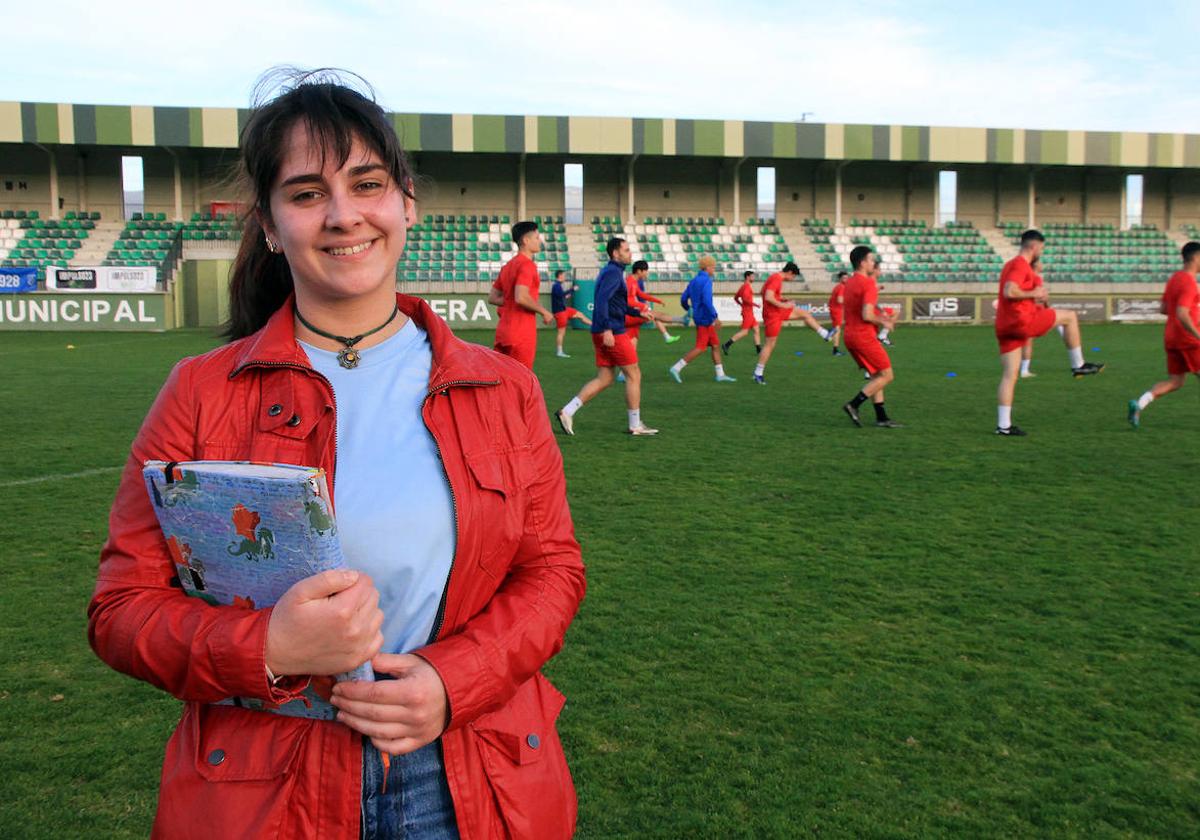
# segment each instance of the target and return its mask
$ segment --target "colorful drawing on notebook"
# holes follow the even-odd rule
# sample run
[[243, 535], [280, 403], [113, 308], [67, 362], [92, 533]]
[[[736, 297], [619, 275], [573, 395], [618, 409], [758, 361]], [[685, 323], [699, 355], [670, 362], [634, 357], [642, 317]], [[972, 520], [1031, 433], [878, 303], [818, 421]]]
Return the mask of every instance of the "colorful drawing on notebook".
[[320, 535], [324, 536], [327, 532], [333, 535], [336, 531], [333, 518], [329, 515], [322, 504], [315, 500], [309, 500], [304, 503], [304, 508], [308, 516], [309, 526]]
[[236, 532], [241, 538], [240, 544], [237, 540], [232, 541], [226, 549], [231, 556], [243, 556], [255, 560], [274, 558], [274, 534], [269, 528], [257, 528], [262, 518], [257, 512], [249, 510], [239, 503], [232, 510], [232, 519]]
[[178, 475], [173, 482], [166, 485], [163, 494], [163, 501], [167, 507], [172, 507], [178, 504], [186, 504], [193, 500], [199, 488], [198, 476], [194, 472], [177, 469]]

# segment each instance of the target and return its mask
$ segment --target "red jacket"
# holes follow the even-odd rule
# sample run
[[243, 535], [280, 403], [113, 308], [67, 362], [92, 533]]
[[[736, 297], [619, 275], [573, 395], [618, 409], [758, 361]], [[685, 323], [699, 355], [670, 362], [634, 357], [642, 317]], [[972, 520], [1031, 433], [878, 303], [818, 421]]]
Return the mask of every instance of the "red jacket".
[[[322, 466], [335, 487], [336, 426], [332, 388], [310, 365], [295, 339], [290, 300], [260, 332], [176, 365], [136, 437], [115, 501], [89, 613], [89, 638], [96, 653], [114, 669], [159, 686], [187, 704], [166, 750], [154, 837], [358, 838], [361, 789], [361, 736], [341, 724], [209, 704], [232, 695], [280, 702], [296, 696], [308, 680], [292, 677], [273, 688], [266, 678], [264, 652], [270, 610], [209, 606], [171, 586], [175, 574], [140, 475], [143, 461], [209, 459], [269, 461]], [[486, 348], [462, 341], [419, 299], [398, 294], [398, 306], [429, 334], [434, 359], [422, 417], [437, 443], [455, 504], [457, 541], [438, 641], [416, 652], [433, 665], [447, 687], [451, 716], [442, 746], [460, 834], [469, 838], [566, 838], [574, 832], [577, 801], [554, 721], [566, 700], [538, 670], [558, 650], [585, 591], [584, 569], [566, 498], [562, 464], [537, 381], [527, 368]]]

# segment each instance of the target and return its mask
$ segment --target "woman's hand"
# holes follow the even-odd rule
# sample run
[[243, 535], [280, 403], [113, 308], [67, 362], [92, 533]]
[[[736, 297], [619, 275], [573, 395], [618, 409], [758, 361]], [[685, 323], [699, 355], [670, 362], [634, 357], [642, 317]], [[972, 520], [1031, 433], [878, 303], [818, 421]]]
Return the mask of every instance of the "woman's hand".
[[277, 676], [301, 674], [319, 676], [336, 674], [352, 670], [368, 660], [381, 649], [383, 613], [378, 606], [379, 594], [368, 575], [352, 570], [331, 570], [300, 580], [287, 590], [272, 610], [267, 634], [266, 665]]
[[437, 739], [446, 728], [449, 717], [449, 703], [444, 684], [434, 667], [419, 656], [380, 654], [373, 658], [371, 663], [375, 672], [395, 676], [394, 680], [364, 681], [343, 681], [335, 685], [331, 702], [339, 709], [338, 721], [369, 737], [380, 752], [393, 755], [409, 753]]

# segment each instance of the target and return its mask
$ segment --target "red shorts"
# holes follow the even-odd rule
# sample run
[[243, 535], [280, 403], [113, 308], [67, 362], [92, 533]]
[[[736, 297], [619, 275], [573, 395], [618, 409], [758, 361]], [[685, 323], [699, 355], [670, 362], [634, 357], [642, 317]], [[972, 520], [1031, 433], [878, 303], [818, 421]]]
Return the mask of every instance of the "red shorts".
[[1166, 348], [1168, 375], [1180, 375], [1190, 373], [1200, 373], [1200, 348], [1194, 347], [1185, 349], [1175, 348]]
[[564, 328], [568, 325], [568, 321], [579, 316], [580, 312], [573, 308], [569, 308], [560, 312], [554, 313], [557, 328]]
[[718, 347], [720, 344], [719, 336], [715, 325], [695, 325], [696, 335], [695, 348]]
[[604, 346], [602, 333], [593, 333], [592, 338], [595, 351], [596, 367], [624, 367], [638, 364], [636, 348], [631, 341], [628, 333], [614, 334], [614, 344], [611, 348]]
[[829, 309], [831, 322], [833, 327], [841, 326], [844, 322], [843, 309], [839, 308], [836, 309], [832, 307]]
[[1040, 337], [1054, 327], [1057, 317], [1056, 310], [1049, 308], [1039, 308], [1027, 322], [1002, 334], [998, 332], [997, 336], [1001, 355], [1023, 347], [1028, 339]]
[[637, 342], [640, 337], [640, 330], [645, 323], [644, 319], [627, 317], [625, 324], [626, 329], [625, 333], [632, 341]]
[[754, 314], [752, 309], [750, 310], [743, 310], [740, 329], [752, 329], [758, 325], [758, 322]]
[[779, 335], [783, 325], [789, 319], [786, 315], [781, 317], [765, 318], [764, 320], [765, 336], [769, 338], [776, 337]]
[[507, 355], [513, 358], [532, 369], [534, 365], [534, 360], [536, 352], [536, 343], [507, 344], [499, 342], [496, 342], [493, 349], [500, 353]]
[[858, 366], [873, 375], [891, 367], [890, 359], [881, 342], [876, 339], [860, 344], [846, 344], [846, 348]]

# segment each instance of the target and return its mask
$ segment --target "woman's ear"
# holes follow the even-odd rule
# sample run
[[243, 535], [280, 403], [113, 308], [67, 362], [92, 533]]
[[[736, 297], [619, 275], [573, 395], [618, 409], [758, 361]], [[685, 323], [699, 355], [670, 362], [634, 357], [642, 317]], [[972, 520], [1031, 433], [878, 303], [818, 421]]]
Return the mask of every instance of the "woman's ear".
[[406, 228], [412, 228], [417, 222], [417, 213], [415, 203], [415, 199], [411, 196], [415, 195], [415, 184], [410, 178], [406, 183], [403, 195], [405, 220], [406, 220]]
[[267, 248], [273, 253], [282, 253], [282, 248], [273, 225], [267, 215], [260, 208], [256, 207], [253, 212], [255, 218], [262, 230], [266, 241]]

